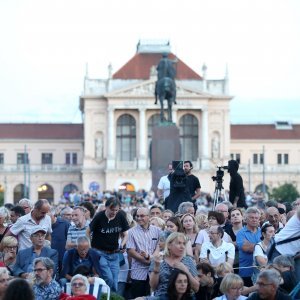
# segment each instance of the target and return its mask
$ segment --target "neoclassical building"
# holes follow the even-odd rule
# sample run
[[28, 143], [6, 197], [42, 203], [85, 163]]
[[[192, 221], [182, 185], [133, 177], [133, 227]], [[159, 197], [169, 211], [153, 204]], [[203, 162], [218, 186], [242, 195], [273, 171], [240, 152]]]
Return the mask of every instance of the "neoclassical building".
[[[175, 61], [176, 72], [177, 104], [173, 106], [172, 117], [180, 132], [182, 160], [192, 160], [195, 172], [201, 179], [202, 184], [211, 187], [211, 171], [213, 166], [227, 160], [230, 156], [230, 134], [229, 103], [232, 97], [228, 93], [228, 81], [226, 77], [220, 80], [206, 80], [205, 65], [201, 77], [170, 51], [169, 45], [146, 44], [138, 43], [136, 54], [119, 70], [114, 74], [103, 80], [90, 79], [86, 75], [84, 92], [80, 99], [80, 107], [84, 117], [84, 151], [82, 175], [83, 188], [87, 188], [91, 182], [96, 180], [100, 185], [109, 189], [117, 189], [124, 183], [130, 183], [137, 189], [143, 188], [150, 189], [152, 181], [150, 166], [150, 147], [153, 126], [158, 126], [160, 107], [154, 104], [154, 91], [157, 78], [156, 67], [162, 56], [162, 52], [169, 52], [169, 58]], [[167, 167], [168, 160], [164, 163]]]
[[[180, 130], [181, 160], [191, 160], [194, 166], [193, 173], [199, 177], [203, 192], [214, 193], [215, 184], [210, 177], [216, 175], [217, 165], [226, 165], [228, 160], [234, 158], [240, 162], [240, 169], [246, 191], [262, 190], [263, 183], [268, 190], [285, 183], [293, 183], [300, 191], [300, 125], [282, 121], [271, 124], [248, 125], [250, 124], [234, 125], [230, 124], [230, 96], [228, 86], [228, 77], [225, 71], [223, 79], [207, 80], [206, 67], [202, 67], [202, 75], [198, 74], [172, 53], [169, 44], [153, 44], [139, 42], [135, 55], [113, 75], [109, 66], [108, 79], [92, 79], [86, 75], [84, 79], [84, 90], [80, 98], [80, 107], [83, 117], [83, 124], [0, 124], [0, 196], [7, 202], [16, 202], [25, 195], [35, 201], [41, 197], [57, 202], [62, 194], [68, 194], [73, 190], [88, 191], [121, 190], [125, 188], [132, 190], [144, 189], [149, 190], [152, 184], [150, 147], [152, 138], [152, 130], [159, 122], [160, 106], [154, 104], [154, 89], [157, 78], [156, 67], [164, 52], [168, 52], [176, 67], [177, 104], [173, 106], [173, 121]], [[230, 178], [225, 171], [223, 187], [227, 190]], [[165, 162], [165, 167], [173, 158]]]

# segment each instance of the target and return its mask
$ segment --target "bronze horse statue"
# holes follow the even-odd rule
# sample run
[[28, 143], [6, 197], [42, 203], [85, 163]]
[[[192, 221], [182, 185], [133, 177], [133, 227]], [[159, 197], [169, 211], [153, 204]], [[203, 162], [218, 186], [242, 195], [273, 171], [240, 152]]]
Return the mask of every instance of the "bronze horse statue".
[[175, 81], [172, 79], [168, 77], [163, 77], [156, 82], [155, 93], [155, 104], [157, 104], [157, 100], [159, 99], [161, 107], [160, 116], [161, 122], [165, 122], [164, 113], [164, 100], [167, 100], [168, 106], [168, 116], [167, 121], [171, 123], [172, 123], [172, 107], [173, 103], [176, 104], [176, 88]]

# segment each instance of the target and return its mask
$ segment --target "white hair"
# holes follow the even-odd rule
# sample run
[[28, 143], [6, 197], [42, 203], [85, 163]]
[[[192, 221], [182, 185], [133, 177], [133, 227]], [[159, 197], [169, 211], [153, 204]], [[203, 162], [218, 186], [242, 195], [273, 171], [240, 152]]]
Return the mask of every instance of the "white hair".
[[72, 287], [72, 283], [77, 279], [78, 279], [82, 280], [86, 287], [86, 293], [88, 293], [88, 291], [89, 283], [87, 277], [80, 274], [76, 274], [78, 275], [74, 275], [71, 280], [71, 285]]

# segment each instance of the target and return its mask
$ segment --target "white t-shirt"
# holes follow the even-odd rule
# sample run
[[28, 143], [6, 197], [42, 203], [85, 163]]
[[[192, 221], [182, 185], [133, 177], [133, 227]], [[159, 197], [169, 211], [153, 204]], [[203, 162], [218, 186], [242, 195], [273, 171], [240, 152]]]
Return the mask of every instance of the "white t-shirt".
[[168, 175], [164, 175], [166, 176], [162, 176], [159, 181], [157, 188], [163, 190], [163, 196], [165, 200], [169, 195], [170, 193], [170, 182], [168, 178]]
[[[300, 220], [296, 213], [287, 223], [283, 229], [278, 233], [275, 236], [275, 241], [276, 243], [287, 239], [295, 237], [300, 236]], [[276, 248], [279, 253], [286, 255], [294, 255], [298, 252], [300, 251], [300, 238], [296, 240], [288, 243], [286, 243], [281, 245], [277, 245]]]
[[[228, 259], [229, 258], [230, 258], [234, 260], [235, 256], [235, 248], [233, 244], [222, 241], [222, 243], [219, 247], [215, 247], [211, 242], [204, 242], [202, 245], [201, 249], [200, 258], [206, 259], [208, 257], [209, 259], [210, 264], [214, 267], [218, 266], [221, 262], [222, 263], [226, 262], [226, 256], [225, 252], [227, 252]], [[210, 251], [208, 256], [208, 251], [209, 250]]]

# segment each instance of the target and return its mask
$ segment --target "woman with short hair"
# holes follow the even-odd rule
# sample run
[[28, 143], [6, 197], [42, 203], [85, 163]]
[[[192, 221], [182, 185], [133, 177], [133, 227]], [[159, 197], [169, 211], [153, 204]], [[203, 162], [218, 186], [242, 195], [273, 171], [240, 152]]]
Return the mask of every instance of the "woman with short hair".
[[224, 294], [221, 296], [216, 298], [216, 300], [243, 300], [248, 298], [246, 297], [241, 295], [241, 293], [243, 289], [244, 284], [243, 280], [239, 275], [230, 273], [226, 275], [225, 276], [222, 281], [220, 287], [220, 291]]
[[71, 280], [71, 295], [65, 294], [67, 293], [62, 293], [59, 298], [61, 300], [82, 300], [96, 300], [96, 299], [93, 295], [89, 295], [88, 293], [89, 283], [87, 277], [86, 277], [82, 275], [78, 274], [74, 276], [73, 276]]
[[18, 248], [18, 242], [16, 238], [12, 236], [7, 236], [2, 239], [2, 240], [0, 244], [0, 260], [1, 261], [11, 274], [16, 261], [17, 252]]

